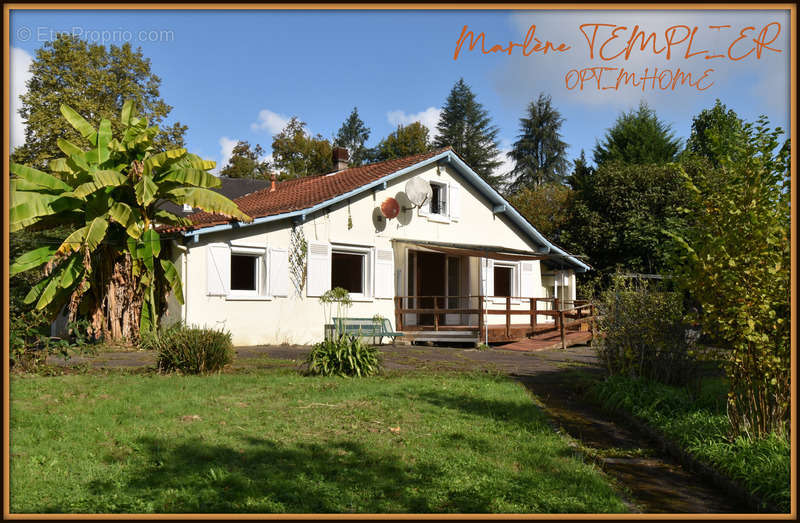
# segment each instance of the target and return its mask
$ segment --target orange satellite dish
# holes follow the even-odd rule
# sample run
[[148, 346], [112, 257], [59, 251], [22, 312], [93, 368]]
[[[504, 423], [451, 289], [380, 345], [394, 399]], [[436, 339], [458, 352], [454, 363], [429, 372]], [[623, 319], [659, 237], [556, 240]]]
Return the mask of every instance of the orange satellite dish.
[[395, 198], [389, 197], [384, 200], [380, 207], [382, 215], [388, 219], [396, 218], [399, 213], [401, 207]]

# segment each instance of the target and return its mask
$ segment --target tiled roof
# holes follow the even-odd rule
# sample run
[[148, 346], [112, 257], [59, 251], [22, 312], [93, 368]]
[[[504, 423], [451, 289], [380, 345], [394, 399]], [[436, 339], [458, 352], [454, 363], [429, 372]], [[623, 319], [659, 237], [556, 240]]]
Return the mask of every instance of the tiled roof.
[[[271, 193], [269, 188], [257, 191], [233, 200], [244, 213], [255, 219], [309, 208], [398, 171], [433, 157], [449, 149], [448, 147], [420, 154], [347, 169], [333, 173], [277, 182], [275, 191]], [[194, 224], [188, 227], [166, 227], [161, 232], [173, 232], [178, 230], [197, 229], [231, 222], [222, 215], [205, 212], [199, 212], [187, 216]]]

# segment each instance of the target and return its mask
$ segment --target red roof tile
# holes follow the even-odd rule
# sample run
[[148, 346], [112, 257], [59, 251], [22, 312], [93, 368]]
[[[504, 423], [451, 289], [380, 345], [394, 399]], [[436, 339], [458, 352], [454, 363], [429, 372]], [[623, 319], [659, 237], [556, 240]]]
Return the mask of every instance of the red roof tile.
[[[234, 200], [241, 210], [253, 218], [260, 218], [309, 208], [420, 162], [429, 159], [451, 148], [447, 147], [425, 153], [347, 169], [333, 173], [277, 182], [275, 192], [270, 192], [269, 188], [248, 194]], [[172, 232], [180, 230], [197, 229], [231, 222], [222, 215], [205, 212], [199, 212], [188, 216], [194, 225], [187, 227], [164, 227], [161, 232]]]

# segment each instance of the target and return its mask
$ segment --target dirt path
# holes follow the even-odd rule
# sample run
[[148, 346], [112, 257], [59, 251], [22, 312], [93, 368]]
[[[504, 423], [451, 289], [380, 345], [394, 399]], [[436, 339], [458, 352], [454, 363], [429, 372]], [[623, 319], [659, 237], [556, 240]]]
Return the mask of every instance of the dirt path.
[[[646, 436], [621, 424], [610, 415], [583, 399], [575, 388], [578, 382], [576, 371], [589, 376], [602, 374], [593, 351], [585, 346], [570, 347], [566, 351], [556, 350], [528, 353], [499, 350], [480, 351], [472, 349], [414, 346], [388, 346], [381, 347], [386, 368], [393, 371], [429, 370], [434, 371], [456, 371], [487, 370], [501, 372], [519, 380], [525, 387], [539, 398], [555, 426], [561, 428], [580, 443], [588, 454], [595, 457], [604, 471], [621, 485], [633, 509], [646, 513], [748, 513], [747, 507], [699, 477], [686, 471], [675, 461], [658, 453]], [[310, 348], [302, 346], [238, 347], [233, 370], [300, 366]], [[96, 368], [125, 368], [155, 366], [153, 354], [139, 351], [110, 352], [87, 358], [73, 358], [70, 362], [52, 361], [61, 364], [88, 364]]]

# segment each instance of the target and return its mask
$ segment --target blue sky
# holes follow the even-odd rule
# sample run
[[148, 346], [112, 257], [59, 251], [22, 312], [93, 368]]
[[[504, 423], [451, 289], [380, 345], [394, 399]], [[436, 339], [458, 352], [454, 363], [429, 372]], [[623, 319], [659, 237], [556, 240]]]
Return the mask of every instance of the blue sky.
[[[106, 45], [129, 41], [151, 59], [152, 71], [162, 78], [161, 97], [174, 108], [169, 119], [188, 125], [188, 150], [222, 163], [237, 139], [260, 143], [269, 154], [272, 137], [292, 114], [300, 117], [312, 132], [331, 138], [355, 105], [372, 133], [368, 145], [374, 145], [399, 124], [418, 120], [433, 128], [451, 86], [462, 76], [498, 126], [501, 149], [507, 150], [518, 134], [518, 121], [528, 103], [545, 91], [565, 120], [561, 131], [571, 160], [584, 148], [589, 158], [596, 141], [623, 110], [631, 110], [643, 99], [684, 139], [690, 131], [691, 117], [719, 98], [747, 121], [766, 113], [774, 126], [789, 127], [790, 12], [786, 11], [346, 11], [193, 10], [109, 11], [75, 10], [15, 10], [11, 12], [12, 106], [24, 88], [31, 57], [55, 32], [69, 32]], [[767, 29], [764, 40], [778, 36], [763, 52], [759, 60], [754, 52], [742, 60], [685, 58], [688, 41], [674, 45], [672, 58], [635, 48], [627, 60], [590, 59], [588, 43], [578, 26], [599, 23], [626, 27], [608, 49], [628, 39], [635, 25], [657, 35], [656, 48], [663, 47], [665, 28], [677, 25], [697, 27], [691, 50], [725, 54], [744, 27], [755, 27], [732, 50], [733, 56], [747, 52], [763, 27], [777, 21]], [[570, 70], [596, 66], [622, 67], [639, 75], [653, 68], [688, 71], [697, 79], [707, 68], [714, 68], [703, 85], [714, 84], [702, 91], [683, 85], [664, 91], [629, 87], [601, 90], [586, 82], [584, 90], [568, 89], [565, 77]], [[523, 56], [518, 46], [511, 54], [470, 52], [465, 44], [457, 61], [452, 56], [463, 27], [486, 34], [486, 47], [523, 41], [530, 25], [536, 24], [536, 38], [569, 45], [569, 51]], [[19, 117], [12, 117], [12, 145], [17, 144], [24, 124]], [[599, 26], [595, 54], [613, 27]]]

